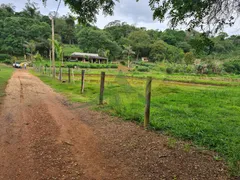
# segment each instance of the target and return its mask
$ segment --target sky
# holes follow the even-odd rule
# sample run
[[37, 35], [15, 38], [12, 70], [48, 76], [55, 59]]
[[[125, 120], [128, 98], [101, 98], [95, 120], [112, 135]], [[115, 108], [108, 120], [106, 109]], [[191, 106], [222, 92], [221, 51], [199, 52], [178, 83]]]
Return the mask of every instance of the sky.
[[[121, 20], [122, 22], [126, 22], [129, 24], [133, 24], [138, 27], [145, 27], [148, 29], [158, 29], [162, 31], [169, 27], [168, 25], [168, 21], [166, 20], [165, 22], [161, 23], [158, 21], [154, 21], [152, 17], [153, 13], [148, 5], [148, 0], [141, 0], [137, 3], [136, 0], [120, 0], [120, 3], [116, 3], [113, 16], [105, 16], [101, 14], [100, 13], [97, 17], [97, 21], [95, 25], [101, 29], [110, 22], [116, 20]], [[47, 0], [47, 6], [43, 7], [42, 0], [35, 0], [33, 1], [37, 3], [40, 8], [41, 13], [47, 15], [52, 11], [56, 11], [58, 3], [54, 0]], [[0, 0], [0, 3], [7, 3], [5, 4], [11, 3], [16, 7], [15, 10], [17, 11], [21, 11], [24, 7], [27, 0]], [[240, 19], [238, 19], [238, 20], [234, 26], [230, 28], [230, 27], [225, 28], [224, 31], [228, 33], [230, 35], [236, 34], [240, 34], [240, 29], [238, 26], [240, 23]], [[59, 9], [59, 13], [60, 15], [64, 15], [70, 12], [69, 8], [64, 5], [63, 0]], [[177, 28], [180, 29], [184, 29], [182, 28]]]

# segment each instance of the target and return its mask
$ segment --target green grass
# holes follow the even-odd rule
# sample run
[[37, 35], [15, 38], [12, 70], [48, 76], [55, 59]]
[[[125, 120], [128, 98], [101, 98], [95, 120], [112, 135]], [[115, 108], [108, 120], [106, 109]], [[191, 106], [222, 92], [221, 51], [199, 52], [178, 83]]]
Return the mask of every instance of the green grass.
[[8, 79], [10, 78], [14, 69], [11, 67], [1, 64], [0, 65], [0, 102], [1, 104], [1, 99], [5, 94], [5, 88], [7, 84]]
[[[176, 82], [169, 82], [160, 80], [166, 78], [166, 75], [160, 74], [156, 74], [152, 87], [151, 118], [151, 127], [156, 130], [184, 140], [190, 140], [196, 145], [203, 146], [219, 153], [227, 162], [230, 170], [233, 175], [240, 175], [240, 98], [240, 87], [237, 77], [233, 76], [226, 77], [222, 76], [217, 77], [201, 76], [171, 75], [167, 76], [168, 80], [181, 81], [201, 83], [197, 85], [191, 84], [184, 84]], [[117, 75], [116, 71], [110, 76], [106, 77], [105, 91], [104, 95], [105, 105], [98, 108], [113, 115], [122, 117], [127, 120], [134, 120], [142, 123], [144, 118], [144, 106], [145, 100], [144, 95], [145, 81], [142, 77], [149, 75], [141, 73], [134, 74], [126, 73], [127, 77], [122, 75]], [[92, 75], [92, 70], [87, 71], [86, 76], [85, 92], [83, 96], [80, 93], [80, 76], [76, 75], [78, 71], [76, 69], [75, 80], [75, 84], [62, 83], [45, 76], [39, 76], [44, 82], [52, 86], [55, 90], [64, 94], [71, 100], [77, 102], [90, 102], [95, 105], [98, 103], [99, 85], [100, 76], [98, 75]], [[100, 70], [94, 70], [95, 73], [100, 74]], [[67, 74], [65, 74], [63, 79], [67, 79]], [[211, 84], [211, 86], [202, 85], [200, 84]]]

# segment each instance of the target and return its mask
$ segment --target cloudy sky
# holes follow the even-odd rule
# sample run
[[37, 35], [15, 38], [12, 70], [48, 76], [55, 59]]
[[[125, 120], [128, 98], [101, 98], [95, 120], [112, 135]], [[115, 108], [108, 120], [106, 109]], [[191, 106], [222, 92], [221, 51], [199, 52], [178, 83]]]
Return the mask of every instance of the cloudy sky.
[[[167, 29], [168, 25], [167, 21], [163, 23], [161, 23], [157, 21], [153, 21], [152, 15], [152, 11], [150, 9], [148, 5], [148, 0], [141, 0], [141, 1], [137, 3], [136, 0], [120, 0], [121, 2], [117, 4], [114, 10], [114, 16], [109, 16], [105, 17], [104, 15], [100, 14], [98, 16], [98, 20], [96, 24], [99, 28], [104, 28], [105, 25], [112, 21], [116, 20], [120, 20], [124, 22], [126, 22], [130, 24], [133, 24], [139, 27], [145, 27], [148, 29], [157, 29], [162, 30]], [[34, 0], [34, 2], [38, 3], [41, 13], [44, 14], [48, 15], [50, 11], [56, 11], [58, 3], [54, 0], [49, 0], [47, 1], [47, 5], [45, 8], [42, 4], [42, 0]], [[15, 11], [19, 11], [24, 7], [27, 0], [0, 0], [1, 3], [11, 3], [16, 7]], [[236, 23], [234, 27], [229, 28], [225, 28], [225, 31], [229, 34], [240, 34], [240, 28], [237, 26], [240, 24], [240, 20]], [[63, 2], [62, 3], [59, 9], [59, 14], [62, 15], [66, 14], [71, 11], [65, 6]]]

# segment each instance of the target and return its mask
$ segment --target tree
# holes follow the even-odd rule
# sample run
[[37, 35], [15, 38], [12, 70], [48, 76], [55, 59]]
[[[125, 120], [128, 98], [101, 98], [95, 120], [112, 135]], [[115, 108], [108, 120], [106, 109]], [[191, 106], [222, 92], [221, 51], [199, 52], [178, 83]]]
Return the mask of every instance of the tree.
[[176, 63], [181, 61], [184, 55], [183, 51], [175, 46], [169, 45], [163, 41], [162, 40], [158, 40], [151, 46], [150, 59], [150, 60], [155, 62], [156, 61], [161, 61], [165, 60], [172, 63], [172, 62]]
[[130, 56], [135, 54], [135, 52], [133, 51], [131, 46], [128, 46], [124, 45], [124, 49], [122, 53], [126, 55], [127, 55], [128, 61], [128, 68], [130, 68]]
[[[115, 2], [117, 2], [120, 0], [64, 0], [64, 1], [69, 7], [72, 11], [78, 15], [78, 21], [85, 24], [87, 23], [96, 22], [96, 16], [99, 12], [100, 10], [106, 15], [112, 15], [113, 13], [113, 9], [115, 5]], [[46, 5], [47, 0], [42, 0], [44, 4], [45, 3]]]
[[61, 17], [55, 19], [55, 32], [61, 36], [61, 38], [62, 42], [68, 44], [72, 44], [74, 42], [75, 38], [75, 21], [74, 23], [75, 18], [73, 16], [69, 15]]
[[177, 47], [182, 49], [185, 53], [190, 52], [191, 48], [192, 48], [190, 44], [187, 43], [189, 42], [183, 41], [182, 42], [178, 42], [176, 45]]
[[40, 17], [40, 13], [39, 8], [37, 3], [33, 2], [32, 2], [29, 0], [28, 0], [26, 4], [25, 3], [25, 7], [22, 12], [18, 13], [18, 16], [26, 17], [30, 18], [34, 18], [39, 19]]
[[206, 55], [206, 54], [208, 55], [212, 53], [214, 46], [214, 42], [203, 34], [199, 34], [199, 33], [191, 39], [189, 40], [189, 44], [196, 50], [196, 54], [199, 55]]
[[[203, 27], [207, 25], [213, 25], [206, 31], [213, 30], [217, 31], [225, 25], [232, 26], [239, 14], [239, 1], [237, 0], [180, 0], [149, 0], [149, 5], [153, 12], [153, 18], [164, 22], [166, 15], [170, 19], [170, 23], [173, 28], [180, 24], [185, 24], [189, 28], [193, 29], [195, 27]], [[101, 11], [106, 15], [112, 15], [114, 6], [116, 2], [119, 2], [119, 0], [63, 0], [68, 6], [69, 4], [70, 9], [78, 15], [78, 20], [83, 23], [96, 21], [96, 15]], [[41, 0], [45, 3], [48, 0]]]
[[107, 25], [104, 28], [104, 30], [110, 34], [111, 34], [113, 40], [117, 42], [118, 42], [123, 38], [127, 38], [128, 35], [132, 32], [137, 30], [138, 29], [134, 26], [128, 24], [124, 22], [122, 22], [118, 20], [111, 22]]
[[[55, 48], [56, 58], [58, 61], [62, 61], [63, 64], [63, 47], [59, 41], [55, 40], [54, 39], [54, 44]], [[52, 42], [52, 40], [50, 39], [48, 39], [51, 44]]]
[[204, 26], [208, 25], [207, 31], [212, 30], [216, 32], [222, 28], [226, 24], [230, 26], [234, 25], [234, 20], [238, 17], [239, 11], [239, 1], [235, 0], [214, 0], [202, 1], [198, 0], [194, 1], [164, 0], [149, 0], [149, 4], [154, 13], [153, 15], [154, 19], [158, 19], [163, 22], [167, 15], [170, 19], [171, 27], [175, 27], [180, 24], [184, 24], [191, 29], [195, 27], [200, 27], [204, 30]]
[[101, 30], [94, 27], [82, 27], [77, 33], [76, 38], [77, 36], [78, 43], [81, 49], [86, 52], [96, 53], [100, 49], [109, 50], [110, 52], [109, 58], [112, 59], [116, 59], [120, 57], [121, 55], [122, 50], [118, 44], [114, 41], [111, 40], [111, 35], [106, 32]]
[[1, 19], [12, 16], [14, 15], [14, 11], [15, 7], [11, 4], [1, 4], [0, 7], [0, 19]]
[[193, 53], [191, 52], [187, 52], [186, 54], [185, 52], [184, 59], [184, 60], [187, 65], [195, 63], [194, 62], [194, 58], [195, 60]]
[[147, 32], [142, 30], [137, 30], [139, 31], [134, 31], [129, 34], [128, 39], [130, 40], [130, 44], [135, 52], [136, 52], [137, 58], [138, 61], [139, 56], [148, 56], [149, 54], [150, 48], [150, 44], [151, 40], [150, 37]]

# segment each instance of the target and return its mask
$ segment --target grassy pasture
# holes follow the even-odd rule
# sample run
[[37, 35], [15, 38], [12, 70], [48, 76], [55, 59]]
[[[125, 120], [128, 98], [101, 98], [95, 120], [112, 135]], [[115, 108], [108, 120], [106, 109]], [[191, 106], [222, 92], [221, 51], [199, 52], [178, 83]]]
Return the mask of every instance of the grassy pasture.
[[[120, 74], [115, 70], [104, 69], [107, 73], [104, 97], [105, 105], [97, 108], [116, 116], [119, 116], [127, 120], [134, 120], [142, 123], [144, 118], [144, 107], [145, 101], [144, 97], [145, 81], [146, 76], [151, 75], [155, 78], [152, 85], [151, 120], [151, 128], [181, 139], [192, 141], [195, 145], [202, 146], [217, 152], [226, 159], [233, 174], [240, 175], [240, 137], [240, 83], [238, 78], [234, 76], [212, 76], [171, 75], [148, 73], [139, 73], [135, 74], [130, 72]], [[53, 87], [55, 90], [64, 94], [73, 101], [78, 102], [88, 102], [96, 105], [98, 101], [100, 77], [100, 73], [103, 69], [86, 70], [85, 94], [80, 94], [80, 70], [74, 70], [74, 83], [61, 83], [46, 76], [42, 75], [38, 75], [43, 81]], [[67, 69], [65, 69], [63, 75], [63, 79], [67, 80]]]

